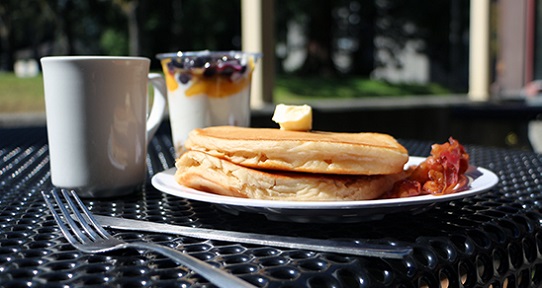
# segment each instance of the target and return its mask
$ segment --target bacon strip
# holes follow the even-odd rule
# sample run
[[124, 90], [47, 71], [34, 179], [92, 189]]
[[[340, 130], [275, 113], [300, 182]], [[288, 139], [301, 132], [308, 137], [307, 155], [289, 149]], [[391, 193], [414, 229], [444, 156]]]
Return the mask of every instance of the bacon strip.
[[469, 156], [462, 145], [456, 140], [450, 137], [447, 143], [432, 145], [431, 156], [417, 166], [410, 167], [408, 171], [411, 175], [405, 179], [398, 181], [390, 192], [386, 194], [386, 198], [394, 198], [407, 197], [430, 194], [437, 195], [442, 195], [457, 192], [460, 187], [466, 183], [466, 178], [464, 175], [469, 166]]

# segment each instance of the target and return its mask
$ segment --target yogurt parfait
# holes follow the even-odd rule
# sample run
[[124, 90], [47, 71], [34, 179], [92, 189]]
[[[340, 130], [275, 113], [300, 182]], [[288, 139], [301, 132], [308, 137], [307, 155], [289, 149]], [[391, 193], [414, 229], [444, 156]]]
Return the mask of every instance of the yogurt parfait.
[[182, 153], [183, 143], [190, 131], [196, 128], [224, 125], [241, 126], [250, 126], [250, 92], [252, 73], [261, 54], [236, 51], [198, 51], [196, 52], [183, 52], [158, 54], [165, 76], [168, 93], [169, 114], [173, 141], [177, 156]]

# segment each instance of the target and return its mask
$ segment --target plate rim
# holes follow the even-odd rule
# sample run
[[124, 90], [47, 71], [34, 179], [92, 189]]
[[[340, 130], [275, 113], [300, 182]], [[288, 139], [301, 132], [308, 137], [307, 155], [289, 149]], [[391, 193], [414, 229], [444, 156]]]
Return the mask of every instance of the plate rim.
[[[426, 195], [400, 198], [365, 200], [327, 201], [298, 201], [270, 200], [243, 198], [215, 194], [183, 186], [177, 183], [173, 178], [176, 168], [172, 167], [155, 174], [151, 179], [151, 183], [157, 190], [174, 196], [213, 204], [256, 208], [275, 209], [298, 210], [304, 210], [308, 209], [329, 210], [369, 209], [420, 205], [427, 204], [431, 204], [473, 196], [489, 190], [498, 184], [499, 178], [494, 172], [482, 167], [470, 165], [469, 170], [474, 169], [480, 173], [480, 176], [472, 180], [470, 185], [477, 184], [482, 181], [481, 186], [459, 192], [443, 195]], [[409, 160], [405, 165], [405, 167], [418, 164], [427, 158], [425, 157], [409, 156]], [[174, 183], [175, 187], [170, 185]]]

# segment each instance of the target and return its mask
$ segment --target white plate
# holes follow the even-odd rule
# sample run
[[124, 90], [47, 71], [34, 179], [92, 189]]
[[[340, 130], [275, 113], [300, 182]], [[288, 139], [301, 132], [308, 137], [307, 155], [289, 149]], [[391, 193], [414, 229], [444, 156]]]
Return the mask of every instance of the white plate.
[[[471, 166], [466, 173], [469, 180], [469, 185], [465, 191], [439, 196], [427, 195], [404, 198], [351, 201], [284, 201], [249, 199], [218, 195], [186, 187], [177, 183], [174, 179], [175, 167], [156, 174], [152, 179], [152, 184], [157, 190], [179, 197], [216, 204], [219, 208], [230, 213], [237, 214], [241, 212], [246, 212], [264, 214], [269, 220], [304, 222], [357, 222], [381, 219], [388, 214], [407, 211], [415, 214], [426, 210], [437, 203], [472, 196], [488, 190], [497, 184], [499, 179], [493, 172], [483, 168]], [[421, 163], [426, 158], [418, 157], [411, 157], [405, 167]]]

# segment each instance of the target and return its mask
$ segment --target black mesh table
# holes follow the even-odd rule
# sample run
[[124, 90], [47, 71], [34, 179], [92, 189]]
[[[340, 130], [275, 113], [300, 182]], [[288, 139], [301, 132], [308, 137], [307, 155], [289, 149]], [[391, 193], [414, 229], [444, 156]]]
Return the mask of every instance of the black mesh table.
[[[394, 245], [408, 245], [414, 248], [413, 254], [402, 259], [386, 259], [197, 239], [178, 235], [110, 230], [113, 234], [128, 241], [140, 240], [157, 242], [179, 249], [228, 271], [259, 287], [440, 287], [526, 287], [542, 287], [542, 155], [524, 151], [466, 145], [473, 164], [492, 170], [501, 178], [499, 184], [490, 191], [471, 197], [438, 204], [431, 209], [417, 214], [399, 213], [388, 215], [381, 220], [356, 223], [312, 224], [272, 221], [259, 214], [229, 214], [208, 203], [187, 200], [160, 192], [150, 185], [150, 176], [174, 166], [173, 150], [168, 126], [164, 124], [151, 143], [147, 159], [149, 174], [146, 191], [132, 196], [107, 200], [84, 200], [94, 213], [119, 217], [198, 227], [326, 239], [338, 239]], [[46, 128], [0, 129], [0, 287], [7, 287], [92, 287], [115, 286], [138, 287], [212, 287], [204, 278], [160, 255], [151, 252], [131, 250], [101, 254], [85, 254], [74, 249], [63, 237], [42, 199], [40, 191], [51, 189]], [[400, 140], [412, 156], [428, 156], [431, 143], [410, 140]]]

